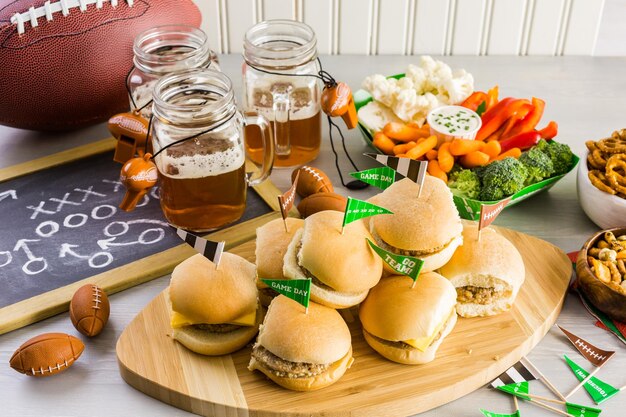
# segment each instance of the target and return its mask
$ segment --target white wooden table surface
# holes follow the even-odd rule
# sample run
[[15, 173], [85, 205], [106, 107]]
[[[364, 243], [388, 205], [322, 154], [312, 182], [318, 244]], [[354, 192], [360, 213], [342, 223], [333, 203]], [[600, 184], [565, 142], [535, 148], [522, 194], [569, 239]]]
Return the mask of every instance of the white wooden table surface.
[[[107, 328], [99, 337], [85, 341], [86, 349], [79, 361], [68, 372], [49, 378], [37, 379], [18, 374], [9, 368], [8, 361], [13, 351], [25, 340], [43, 332], [64, 332], [77, 335], [66, 313], [16, 331], [0, 336], [0, 416], [183, 416], [192, 415], [144, 395], [127, 385], [118, 373], [114, 344], [124, 328], [147, 303], [168, 285], [169, 277], [164, 277], [111, 296], [111, 315]], [[533, 95], [545, 99], [547, 104], [543, 121], [556, 120], [559, 124], [559, 140], [568, 143], [577, 155], [584, 153], [584, 140], [602, 138], [616, 129], [626, 127], [626, 58], [558, 57], [455, 57], [444, 57], [453, 68], [463, 67], [474, 75], [477, 89], [484, 90], [498, 83], [502, 96], [529, 97]], [[549, 241], [567, 252], [579, 249], [589, 235], [598, 229], [583, 213], [576, 196], [575, 173], [571, 173], [550, 190], [505, 211], [499, 217], [495, 224], [527, 233]], [[106, 126], [101, 125], [76, 132], [55, 134], [23, 131], [0, 127], [0, 168], [107, 137]], [[557, 323], [601, 347], [619, 352], [597, 376], [617, 387], [626, 385], [626, 348], [614, 336], [594, 326], [595, 321], [585, 311], [577, 297], [569, 294]], [[322, 57], [325, 68], [338, 79], [346, 82], [356, 90], [365, 76], [375, 73], [392, 74], [403, 72], [407, 65], [418, 61], [418, 57], [396, 56], [344, 56]], [[566, 353], [589, 369], [588, 365], [556, 328], [552, 329], [528, 357], [564, 394], [576, 385], [576, 380], [561, 358]], [[514, 411], [512, 400], [506, 395], [484, 387], [458, 400], [423, 414], [428, 417], [480, 416], [479, 408], [508, 413]], [[367, 150], [356, 129], [346, 133], [348, 148], [362, 170], [376, 165], [360, 155]], [[329, 174], [335, 184], [339, 185], [326, 130], [321, 155], [313, 164]], [[221, 57], [222, 68], [232, 79], [239, 98], [240, 94], [240, 55]], [[607, 401], [602, 407], [604, 417], [625, 416], [626, 392]], [[520, 404], [523, 417], [543, 416], [552, 414], [529, 404]], [[274, 171], [272, 179], [281, 189], [289, 185], [287, 171]], [[582, 388], [571, 398], [574, 403], [593, 404]], [[531, 389], [538, 394], [551, 394], [538, 382], [532, 382]], [[371, 189], [350, 194], [357, 198], [365, 198], [375, 191]], [[2, 221], [10, 221], [10, 213], [0, 212]], [[344, 157], [342, 164], [345, 173], [351, 171]], [[490, 338], [490, 329], [484, 329], [485, 338]], [[347, 190], [337, 186], [339, 192], [345, 195]]]

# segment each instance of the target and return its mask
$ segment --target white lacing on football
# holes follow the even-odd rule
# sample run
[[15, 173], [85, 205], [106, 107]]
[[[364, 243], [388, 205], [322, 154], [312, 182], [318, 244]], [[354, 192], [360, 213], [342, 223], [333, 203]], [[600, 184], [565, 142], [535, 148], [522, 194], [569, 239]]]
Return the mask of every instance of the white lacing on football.
[[72, 363], [74, 359], [70, 357], [69, 362], [69, 364], [67, 359], [62, 363], [58, 363], [54, 366], [50, 366], [46, 369], [42, 367], [40, 367], [38, 371], [34, 368], [31, 368], [31, 372], [33, 376], [36, 376], [38, 372], [39, 373], [43, 375], [47, 372], [51, 373], [56, 370], [61, 370], [62, 366], [68, 367]]
[[[25, 23], [29, 21], [32, 28], [38, 27], [38, 18], [45, 17], [47, 21], [52, 21], [54, 13], [61, 12], [64, 17], [70, 13], [70, 9], [78, 8], [82, 12], [87, 11], [87, 6], [95, 4], [97, 9], [102, 9], [104, 1], [110, 2], [112, 7], [118, 6], [118, 0], [60, 0], [55, 2], [46, 1], [43, 6], [36, 8], [31, 6], [28, 11], [23, 13], [15, 13], [11, 18], [11, 23], [17, 25], [17, 30], [20, 35], [25, 32]], [[129, 7], [133, 6], [134, 0], [125, 0]]]

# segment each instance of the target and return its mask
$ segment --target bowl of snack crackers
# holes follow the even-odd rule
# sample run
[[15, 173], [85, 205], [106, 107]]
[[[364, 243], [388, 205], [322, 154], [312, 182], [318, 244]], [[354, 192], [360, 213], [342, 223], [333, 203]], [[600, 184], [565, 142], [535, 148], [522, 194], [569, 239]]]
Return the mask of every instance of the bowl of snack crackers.
[[613, 132], [611, 136], [596, 141], [592, 140], [586, 142], [587, 149], [586, 162], [579, 164], [577, 179], [578, 198], [583, 209], [589, 218], [602, 229], [622, 226], [626, 226], [626, 129]]
[[600, 231], [589, 239], [584, 245], [578, 256], [576, 264], [577, 282], [579, 288], [593, 305], [612, 319], [626, 323], [626, 227], [621, 227]]

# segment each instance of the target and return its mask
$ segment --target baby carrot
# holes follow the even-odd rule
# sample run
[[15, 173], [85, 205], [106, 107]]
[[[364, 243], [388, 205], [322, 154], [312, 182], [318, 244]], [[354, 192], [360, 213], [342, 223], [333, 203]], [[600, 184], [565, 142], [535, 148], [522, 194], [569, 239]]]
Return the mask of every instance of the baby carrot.
[[501, 147], [499, 142], [496, 139], [495, 141], [487, 142], [484, 147], [482, 151], [488, 155], [489, 155], [490, 159], [493, 159], [499, 155], [501, 151]]
[[394, 146], [393, 151], [394, 154], [403, 154], [417, 145], [417, 143], [413, 141], [406, 143], [402, 143]]
[[476, 140], [458, 139], [454, 139], [451, 143], [449, 148], [451, 155], [458, 156], [465, 155], [471, 152], [476, 151], [481, 151], [485, 145], [485, 143], [481, 141]]
[[408, 151], [407, 151], [406, 155], [410, 158], [417, 159], [426, 154], [430, 150], [434, 148], [437, 144], [437, 137], [433, 135], [429, 137], [425, 140], [419, 143], [414, 147]]
[[415, 141], [421, 137], [423, 137], [421, 130], [408, 126], [408, 125], [396, 122], [390, 122], [385, 125], [382, 132], [390, 138], [400, 141], [404, 142]]
[[427, 152], [426, 153], [426, 157], [429, 161], [437, 158], [438, 154], [438, 151], [434, 149], [432, 149]]
[[394, 142], [382, 132], [376, 132], [373, 141], [373, 145], [388, 155], [393, 155], [393, 149], [396, 143]]
[[454, 158], [449, 150], [450, 144], [449, 142], [445, 142], [440, 145], [439, 149], [438, 156], [439, 167], [445, 172], [450, 172], [454, 164]]
[[473, 151], [461, 157], [460, 162], [463, 167], [468, 168], [473, 168], [481, 166], [488, 164], [490, 159], [489, 155], [483, 152], [479, 151]]
[[448, 181], [447, 174], [441, 169], [439, 164], [436, 159], [433, 159], [428, 162], [428, 165], [427, 172], [431, 175], [435, 177], [439, 178], [447, 184]]
[[496, 160], [501, 160], [507, 157], [519, 158], [520, 157], [522, 152], [520, 148], [512, 148], [507, 151], [502, 153], [493, 159]]

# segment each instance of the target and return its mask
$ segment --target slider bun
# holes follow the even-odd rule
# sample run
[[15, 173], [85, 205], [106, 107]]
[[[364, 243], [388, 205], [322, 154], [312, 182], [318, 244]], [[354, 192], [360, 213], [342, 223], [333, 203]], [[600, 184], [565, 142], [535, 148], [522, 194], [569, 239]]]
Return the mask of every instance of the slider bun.
[[373, 337], [363, 328], [363, 334], [366, 341], [370, 346], [382, 356], [392, 361], [403, 364], [414, 365], [424, 364], [430, 362], [435, 359], [436, 353], [444, 339], [453, 329], [457, 320], [457, 316], [455, 313], [450, 315], [439, 339], [435, 341], [423, 352], [417, 349], [403, 349], [384, 343]]
[[[366, 238], [374, 240], [362, 221], [356, 221], [347, 225], [342, 236], [341, 229], [343, 213], [329, 210], [316, 213], [306, 218], [301, 234], [297, 232], [284, 259], [292, 258], [295, 252], [299, 260], [296, 264], [284, 265], [284, 277], [295, 278], [303, 274], [293, 269], [299, 263], [324, 284], [339, 292], [361, 294], [377, 284], [382, 274], [382, 261], [368, 245]], [[297, 253], [297, 247], [300, 242], [302, 248]]]
[[[276, 279], [284, 279], [283, 270], [283, 259], [289, 245], [296, 231], [300, 229], [304, 223], [303, 219], [288, 218], [286, 220], [289, 233], [285, 231], [285, 226], [281, 217], [271, 221], [256, 229], [256, 258], [257, 274], [259, 278]], [[258, 279], [257, 288], [265, 288], [268, 286]]]
[[417, 196], [420, 187], [411, 180], [406, 178], [394, 183], [381, 193], [367, 200], [390, 210], [395, 214], [374, 216], [370, 218], [371, 227], [385, 242], [392, 246], [407, 250], [427, 251], [447, 244], [462, 233], [462, 227], [459, 215], [453, 200], [452, 194], [444, 182], [427, 174], [419, 200]]
[[368, 296], [360, 306], [359, 315], [363, 328], [369, 333], [382, 339], [394, 342], [427, 337], [433, 334], [442, 323], [449, 318], [456, 304], [456, 291], [448, 280], [435, 272], [428, 272], [419, 274], [415, 287], [411, 288], [414, 280], [405, 276], [392, 276], [382, 279], [377, 286], [371, 289]]
[[454, 254], [448, 263], [440, 269], [440, 273], [447, 278], [456, 288], [468, 286], [493, 288], [497, 291], [510, 291], [511, 295], [506, 298], [500, 298], [490, 304], [483, 305], [475, 303], [457, 303], [457, 313], [463, 317], [488, 316], [494, 315], [510, 309], [525, 278], [525, 271], [524, 262], [517, 248], [503, 236], [494, 229], [489, 227], [482, 230], [480, 240], [478, 242], [478, 224], [474, 222], [464, 222], [464, 228], [463, 233], [464, 243]]
[[192, 326], [186, 326], [179, 328], [173, 329], [172, 337], [191, 351], [204, 355], [216, 356], [228, 354], [239, 350], [252, 340], [257, 333], [264, 316], [265, 311], [262, 307], [257, 310], [255, 326], [243, 326], [233, 331], [225, 333], [210, 332], [196, 328]]
[[251, 371], [258, 370], [264, 374], [278, 385], [291, 390], [300, 391], [314, 391], [328, 386], [336, 382], [345, 372], [351, 365], [353, 361], [351, 346], [349, 351], [339, 360], [330, 365], [328, 370], [315, 376], [294, 378], [281, 377], [271, 372], [271, 370], [265, 366], [265, 364], [252, 357], [248, 369]]
[[324, 364], [333, 363], [345, 357], [351, 349], [351, 337], [349, 329], [340, 314], [334, 309], [315, 303], [310, 303], [307, 315], [304, 307], [295, 301], [288, 298], [283, 295], [279, 295], [272, 301], [260, 330], [257, 342], [275, 355], [283, 359], [294, 362], [304, 362], [318, 364]]
[[172, 273], [169, 291], [172, 310], [181, 314], [196, 323], [218, 324], [230, 322], [244, 315], [257, 311], [257, 295], [255, 265], [241, 257], [224, 251], [218, 269], [214, 264], [199, 253], [187, 259], [177, 266]]

